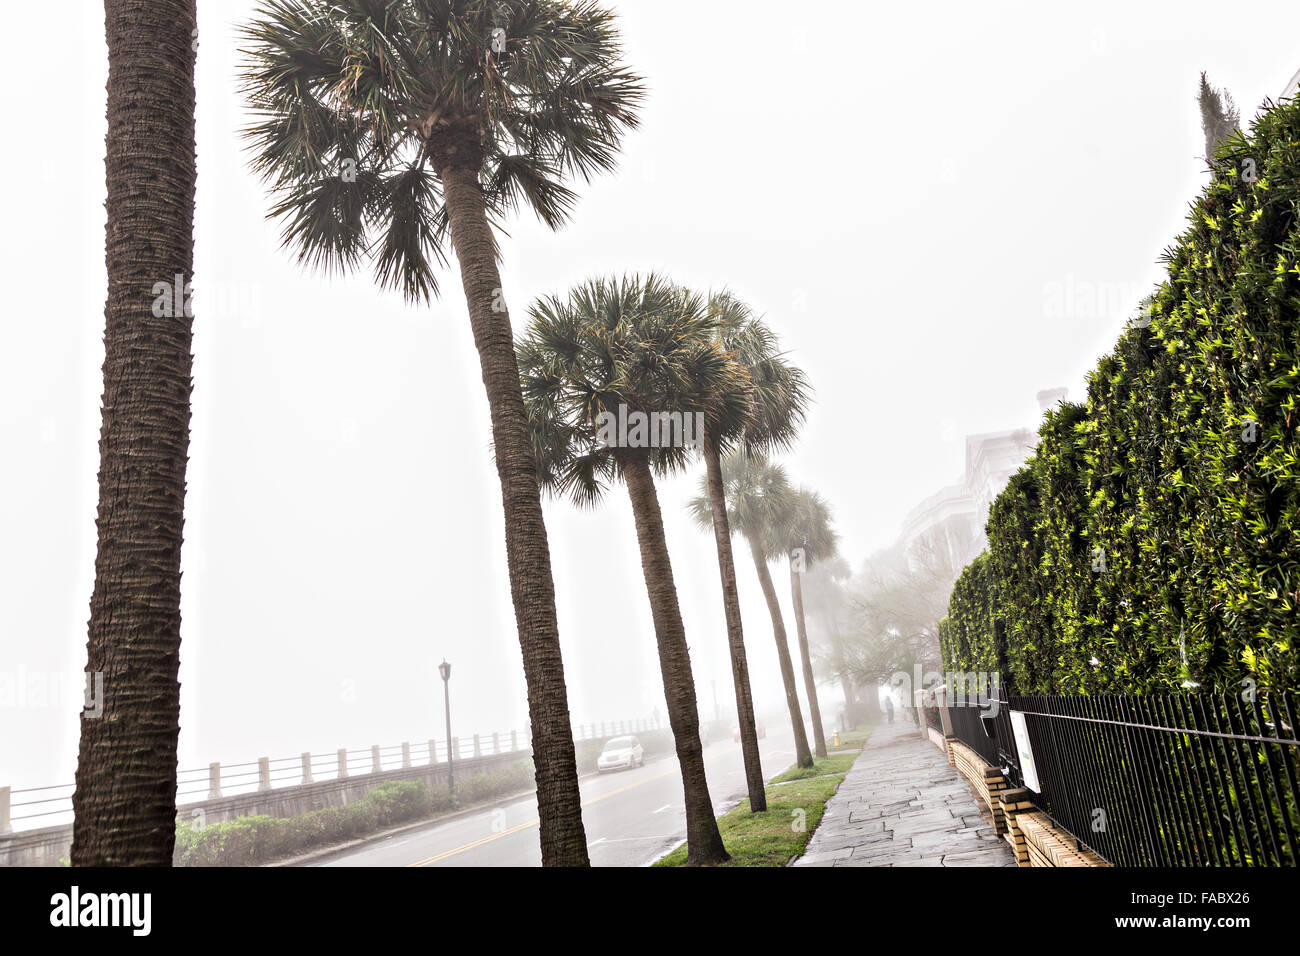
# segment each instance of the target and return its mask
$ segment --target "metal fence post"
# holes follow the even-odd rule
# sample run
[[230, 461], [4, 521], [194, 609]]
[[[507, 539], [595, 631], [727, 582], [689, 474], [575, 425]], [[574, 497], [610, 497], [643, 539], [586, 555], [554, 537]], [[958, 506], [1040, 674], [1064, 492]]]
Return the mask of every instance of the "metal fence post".
[[0, 788], [0, 834], [7, 834], [12, 832], [11, 821], [11, 788], [7, 786]]
[[431, 738], [428, 740], [429, 758], [428, 764], [431, 766], [437, 763], [437, 747], [435, 739]]
[[500, 754], [499, 738], [499, 734], [496, 732], [492, 732], [492, 750], [493, 754]]
[[372, 761], [372, 773], [380, 773], [382, 769], [381, 760], [380, 749], [379, 745], [372, 745], [371, 751]]
[[302, 780], [303, 784], [309, 784], [314, 782], [312, 773], [311, 762], [311, 756], [310, 752], [303, 752], [301, 755], [302, 771]]
[[219, 762], [214, 762], [209, 764], [209, 788], [208, 799], [220, 799], [222, 795], [220, 782], [221, 780], [221, 766]]
[[448, 759], [451, 760], [454, 754], [455, 759], [460, 759], [461, 755], [459, 737], [451, 737], [448, 752]]
[[473, 735], [473, 756], [476, 758], [481, 757], [480, 737], [477, 733]]
[[259, 778], [258, 791], [266, 791], [271, 789], [269, 758], [262, 757], [258, 759], [258, 772]]
[[402, 761], [401, 765], [403, 769], [409, 769], [411, 766], [410, 746], [409, 742], [403, 742], [401, 746]]
[[348, 763], [347, 752], [345, 748], [340, 748], [337, 752], [337, 756], [338, 770], [337, 775], [340, 780], [348, 777]]
[[510, 735], [511, 739], [511, 751], [513, 752], [518, 750], [517, 742], [517, 731], [512, 730]]

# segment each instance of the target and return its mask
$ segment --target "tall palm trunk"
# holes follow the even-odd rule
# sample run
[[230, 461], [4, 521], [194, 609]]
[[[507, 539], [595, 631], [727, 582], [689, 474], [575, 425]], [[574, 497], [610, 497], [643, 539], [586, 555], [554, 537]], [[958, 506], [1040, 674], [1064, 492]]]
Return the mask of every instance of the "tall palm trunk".
[[549, 551], [534, 457], [528, 432], [509, 314], [500, 304], [500, 282], [494, 240], [488, 221], [475, 163], [465, 165], [449, 163], [439, 171], [452, 235], [489, 404], [496, 463], [502, 491], [509, 578], [528, 692], [543, 866], [589, 866], [559, 637]]
[[687, 822], [688, 866], [722, 862], [729, 858], [721, 839], [708, 789], [699, 732], [698, 710], [690, 660], [655, 485], [646, 455], [631, 452], [622, 458], [625, 479], [634, 515], [645, 581], [652, 611], [668, 713], [683, 782]]
[[750, 536], [748, 541], [760, 583], [770, 614], [795, 742], [797, 764], [802, 767], [812, 767], [813, 762], [802, 717], [793, 668], [788, 648], [788, 641], [776, 593], [763, 552], [754, 538]]
[[[109, 59], [106, 152], [106, 264], [108, 273], [95, 575], [88, 632], [88, 674], [102, 674], [102, 711], [83, 714], [73, 806], [75, 817], [70, 861], [76, 866], [171, 865], [174, 845], [177, 745], [179, 729], [180, 569], [190, 410], [192, 317], [187, 313], [185, 289], [192, 276], [195, 181], [194, 0], [105, 0], [105, 22]], [[152, 291], [158, 282], [182, 289], [167, 308]]]
[[805, 685], [813, 728], [815, 752], [818, 757], [827, 757], [827, 751], [814, 675], [810, 657], [802, 595], [801, 576], [792, 563], [790, 569], [792, 600], [797, 630], [797, 637]]
[[706, 466], [707, 485], [720, 571], [729, 648], [735, 689], [739, 731], [751, 812], [761, 812], [767, 809], [746, 653], [729, 523], [727, 515], [718, 444], [712, 436], [706, 435], [703, 449]]

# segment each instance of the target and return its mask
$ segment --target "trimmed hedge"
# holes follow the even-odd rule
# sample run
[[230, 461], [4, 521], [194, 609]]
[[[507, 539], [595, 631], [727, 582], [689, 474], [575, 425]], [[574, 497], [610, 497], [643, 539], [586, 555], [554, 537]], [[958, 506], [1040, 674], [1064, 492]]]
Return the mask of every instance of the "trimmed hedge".
[[961, 664], [963, 670], [990, 672], [997, 670], [996, 650], [993, 639], [994, 625], [992, 618], [991, 591], [988, 580], [989, 556], [983, 553], [973, 561], [954, 586], [949, 616], [939, 623], [939, 640], [944, 652], [943, 663], [947, 665]]
[[1223, 145], [1209, 184], [1191, 210], [1189, 227], [1165, 256], [1169, 274], [1135, 322], [1089, 375], [1086, 403], [1063, 405], [1046, 416], [1035, 455], [1011, 481], [989, 511], [989, 551], [964, 571], [953, 592], [940, 643], [945, 665], [980, 671], [1000, 657], [1016, 692], [1061, 694], [1168, 690], [1190, 680], [1212, 689], [1239, 689], [1244, 679], [1277, 689], [1300, 687], [1300, 413], [1296, 408], [1300, 363], [1300, 100], [1266, 109], [1249, 133]]
[[[174, 859], [175, 866], [252, 866], [374, 833], [386, 828], [448, 812], [457, 805], [445, 786], [432, 791], [422, 782], [396, 781], [381, 785], [350, 805], [320, 809], [290, 818], [279, 818], [263, 815], [249, 816], [200, 828], [187, 821], [178, 821]], [[457, 796], [463, 804], [473, 804], [527, 788], [533, 784], [532, 762], [523, 760], [501, 769], [475, 774], [457, 783]]]

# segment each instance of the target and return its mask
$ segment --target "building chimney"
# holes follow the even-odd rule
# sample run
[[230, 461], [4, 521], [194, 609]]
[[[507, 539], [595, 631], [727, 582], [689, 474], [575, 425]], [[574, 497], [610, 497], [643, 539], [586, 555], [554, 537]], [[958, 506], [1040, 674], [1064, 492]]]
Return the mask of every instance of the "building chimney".
[[1065, 401], [1068, 394], [1068, 389], [1064, 387], [1057, 387], [1038, 392], [1036, 397], [1038, 401], [1041, 411], [1045, 413], [1057, 407], [1060, 403]]

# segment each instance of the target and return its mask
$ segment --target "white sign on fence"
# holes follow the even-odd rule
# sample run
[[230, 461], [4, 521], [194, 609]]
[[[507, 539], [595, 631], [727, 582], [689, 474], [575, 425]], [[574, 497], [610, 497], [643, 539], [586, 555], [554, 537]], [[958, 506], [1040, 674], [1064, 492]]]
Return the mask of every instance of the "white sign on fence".
[[1009, 714], [1014, 735], [1021, 771], [1025, 786], [1035, 792], [1041, 792], [1026, 724], [1024, 713], [1012, 709]]

